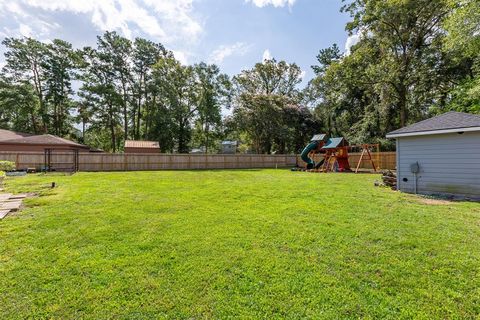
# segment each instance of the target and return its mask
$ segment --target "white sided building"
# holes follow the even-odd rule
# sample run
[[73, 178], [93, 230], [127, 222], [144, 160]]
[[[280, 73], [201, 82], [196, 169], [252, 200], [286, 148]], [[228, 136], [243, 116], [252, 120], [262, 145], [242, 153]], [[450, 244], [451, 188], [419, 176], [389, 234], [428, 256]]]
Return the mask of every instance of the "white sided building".
[[449, 112], [414, 124], [389, 133], [386, 138], [396, 138], [397, 154], [397, 188], [403, 192], [433, 195], [446, 195], [458, 198], [464, 198], [476, 200], [480, 200], [480, 116], [476, 115], [458, 112]]

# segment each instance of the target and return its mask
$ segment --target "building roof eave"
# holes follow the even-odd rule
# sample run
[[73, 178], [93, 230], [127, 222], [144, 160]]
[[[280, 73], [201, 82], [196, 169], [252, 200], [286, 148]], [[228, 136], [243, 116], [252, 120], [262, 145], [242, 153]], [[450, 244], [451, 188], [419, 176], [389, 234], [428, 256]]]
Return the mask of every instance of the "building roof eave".
[[456, 128], [452, 129], [436, 130], [425, 131], [411, 132], [402, 133], [394, 134], [396, 133], [388, 134], [387, 133], [386, 138], [396, 139], [397, 138], [406, 137], [417, 136], [434, 135], [443, 134], [454, 133], [467, 132], [471, 132], [480, 131], [480, 127], [466, 127], [464, 128]]

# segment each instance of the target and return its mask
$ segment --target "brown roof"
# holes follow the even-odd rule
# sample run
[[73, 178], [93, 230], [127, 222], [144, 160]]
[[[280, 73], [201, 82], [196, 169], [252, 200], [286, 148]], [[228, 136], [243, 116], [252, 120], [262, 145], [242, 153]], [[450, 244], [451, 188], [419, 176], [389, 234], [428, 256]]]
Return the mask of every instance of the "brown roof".
[[48, 145], [56, 147], [74, 147], [86, 149], [90, 147], [69, 140], [52, 135], [48, 134], [40, 135], [35, 135], [24, 133], [15, 132], [1, 129], [0, 132], [0, 144], [6, 144], [29, 145]]
[[160, 148], [159, 143], [160, 142], [152, 141], [142, 141], [130, 140], [126, 140], [125, 143], [125, 148], [147, 148], [158, 149]]
[[18, 132], [2, 129], [0, 129], [0, 141], [10, 140], [13, 139], [17, 139], [32, 136], [32, 134]]

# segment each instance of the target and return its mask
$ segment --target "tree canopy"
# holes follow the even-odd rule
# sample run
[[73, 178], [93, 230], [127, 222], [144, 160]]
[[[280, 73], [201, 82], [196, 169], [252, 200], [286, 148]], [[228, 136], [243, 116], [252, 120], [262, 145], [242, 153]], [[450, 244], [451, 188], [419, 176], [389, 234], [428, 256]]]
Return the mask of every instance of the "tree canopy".
[[452, 110], [480, 113], [480, 1], [473, 0], [343, 0], [342, 11], [351, 17], [345, 28], [350, 35], [356, 35], [360, 40], [345, 53], [336, 45], [318, 50], [316, 65], [312, 66], [314, 76], [307, 84], [303, 83], [304, 72], [293, 62], [270, 60], [262, 61], [232, 77], [223, 74], [218, 66], [202, 62], [192, 65], [183, 65], [160, 43], [141, 38], [130, 40], [114, 32], [106, 32], [97, 38], [96, 47], [75, 48], [69, 43], [58, 38], [47, 44], [32, 38], [5, 38], [2, 43], [6, 47], [5, 64], [0, 74], [0, 127], [38, 134], [49, 133], [68, 138], [108, 151], [120, 152], [126, 139], [158, 140], [163, 152], [188, 152], [194, 148], [200, 148], [206, 152], [217, 152], [222, 139], [242, 141], [244, 151], [263, 153], [298, 153], [314, 133], [324, 132], [334, 136], [343, 136], [353, 143], [379, 142], [386, 151], [395, 147], [383, 137], [390, 131], [436, 114]]

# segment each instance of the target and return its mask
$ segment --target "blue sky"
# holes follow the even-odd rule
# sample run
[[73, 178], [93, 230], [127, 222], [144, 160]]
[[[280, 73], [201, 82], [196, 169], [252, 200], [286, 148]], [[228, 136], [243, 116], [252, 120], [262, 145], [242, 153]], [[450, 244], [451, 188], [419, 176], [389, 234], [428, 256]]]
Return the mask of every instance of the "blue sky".
[[[349, 19], [348, 15], [340, 12], [341, 0], [16, 0], [0, 0], [0, 37], [13, 36], [31, 36], [46, 42], [59, 38], [69, 41], [76, 47], [95, 46], [96, 36], [107, 30], [114, 30], [131, 39], [138, 36], [162, 43], [175, 53], [176, 57], [184, 63], [190, 64], [201, 61], [217, 63], [226, 74], [233, 75], [262, 61], [263, 57], [271, 57], [289, 62], [296, 62], [305, 72], [305, 80], [311, 79], [312, 73], [310, 66], [315, 63], [315, 57], [319, 49], [324, 48], [336, 43], [342, 48], [355, 39], [345, 33], [345, 24]], [[0, 64], [2, 64], [5, 49], [2, 45], [1, 50]]]

